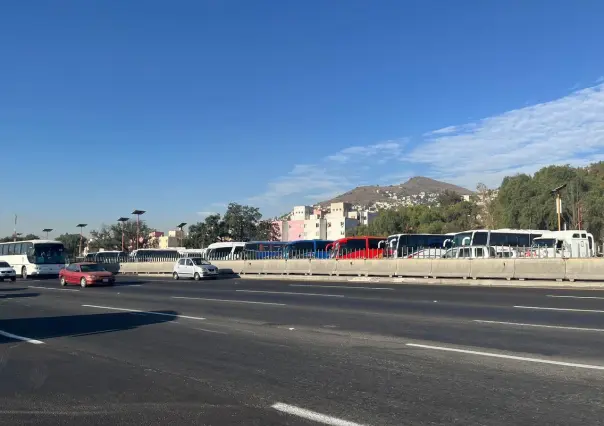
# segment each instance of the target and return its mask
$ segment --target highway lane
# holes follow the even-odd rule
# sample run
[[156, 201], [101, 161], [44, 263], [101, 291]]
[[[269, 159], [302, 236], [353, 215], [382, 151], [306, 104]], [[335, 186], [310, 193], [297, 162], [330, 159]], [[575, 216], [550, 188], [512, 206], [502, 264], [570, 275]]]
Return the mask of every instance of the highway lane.
[[[600, 292], [400, 286], [387, 290], [340, 288], [332, 283], [307, 288], [300, 283], [235, 279], [201, 282], [119, 277], [120, 284], [112, 288], [60, 288], [55, 281], [32, 280], [0, 284], [0, 331], [42, 342], [37, 344], [0, 335], [0, 394], [2, 398], [0, 420], [4, 425], [33, 419], [45, 425], [66, 419], [74, 424], [84, 418], [94, 424], [128, 420], [141, 423], [218, 424], [334, 424], [342, 420], [370, 425], [432, 424], [597, 424], [604, 412], [599, 397], [604, 386], [603, 371], [604, 314], [594, 312], [534, 310], [517, 306], [604, 310], [604, 300], [548, 297], [552, 295], [599, 297]], [[578, 326], [591, 330], [538, 327]], [[310, 409], [316, 421], [302, 420]], [[484, 323], [476, 321], [497, 321], [509, 323]]]

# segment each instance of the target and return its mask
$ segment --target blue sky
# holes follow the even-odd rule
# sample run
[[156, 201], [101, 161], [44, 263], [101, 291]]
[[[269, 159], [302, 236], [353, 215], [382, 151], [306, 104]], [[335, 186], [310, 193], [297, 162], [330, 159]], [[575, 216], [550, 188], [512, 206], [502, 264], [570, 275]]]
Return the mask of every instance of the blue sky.
[[582, 164], [604, 157], [604, 57], [602, 53], [604, 1], [541, 1], [349, 0], [269, 1], [225, 0], [191, 1], [107, 0], [37, 1], [4, 3], [0, 10], [0, 140], [3, 175], [0, 234], [11, 234], [13, 213], [19, 214], [19, 232], [35, 232], [44, 227], [76, 232], [75, 224], [86, 221], [92, 229], [137, 209], [146, 209], [149, 224], [164, 231], [182, 221], [193, 223], [209, 212], [222, 212], [229, 201], [258, 205], [267, 216], [287, 212], [293, 205], [311, 203], [359, 185], [399, 183], [414, 175], [424, 175], [473, 188], [479, 180], [495, 187], [506, 174], [531, 172], [548, 163]]

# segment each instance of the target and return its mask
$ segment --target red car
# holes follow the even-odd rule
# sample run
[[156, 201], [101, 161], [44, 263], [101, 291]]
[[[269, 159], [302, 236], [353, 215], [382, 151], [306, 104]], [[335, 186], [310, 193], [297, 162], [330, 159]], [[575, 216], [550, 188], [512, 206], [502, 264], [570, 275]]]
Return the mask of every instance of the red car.
[[65, 269], [60, 270], [59, 275], [60, 282], [62, 286], [66, 286], [68, 284], [78, 284], [82, 287], [86, 287], [90, 285], [100, 284], [111, 285], [115, 284], [115, 278], [114, 274], [104, 269], [102, 265], [90, 262], [85, 262], [81, 263], [75, 263], [68, 265]]

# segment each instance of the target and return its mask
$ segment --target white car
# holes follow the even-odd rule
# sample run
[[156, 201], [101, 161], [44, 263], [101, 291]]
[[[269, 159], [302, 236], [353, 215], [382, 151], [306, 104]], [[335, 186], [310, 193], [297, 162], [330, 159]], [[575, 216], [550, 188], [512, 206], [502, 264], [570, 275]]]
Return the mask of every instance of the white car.
[[173, 267], [173, 277], [176, 281], [180, 278], [191, 278], [199, 281], [202, 278], [216, 278], [218, 275], [218, 268], [207, 261], [200, 257], [188, 257], [184, 258], [180, 258]]
[[6, 262], [2, 261], [0, 261], [0, 282], [4, 281], [6, 279], [10, 279], [10, 281], [16, 281], [16, 273], [15, 269], [11, 267], [11, 265]]

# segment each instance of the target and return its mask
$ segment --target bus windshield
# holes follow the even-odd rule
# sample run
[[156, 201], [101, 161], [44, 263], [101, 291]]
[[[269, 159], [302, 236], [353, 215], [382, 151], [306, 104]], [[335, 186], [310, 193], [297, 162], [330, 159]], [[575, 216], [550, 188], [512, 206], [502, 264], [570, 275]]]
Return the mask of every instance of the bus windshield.
[[64, 246], [62, 244], [52, 243], [40, 243], [29, 247], [28, 250], [27, 257], [29, 262], [35, 264], [65, 264]]

